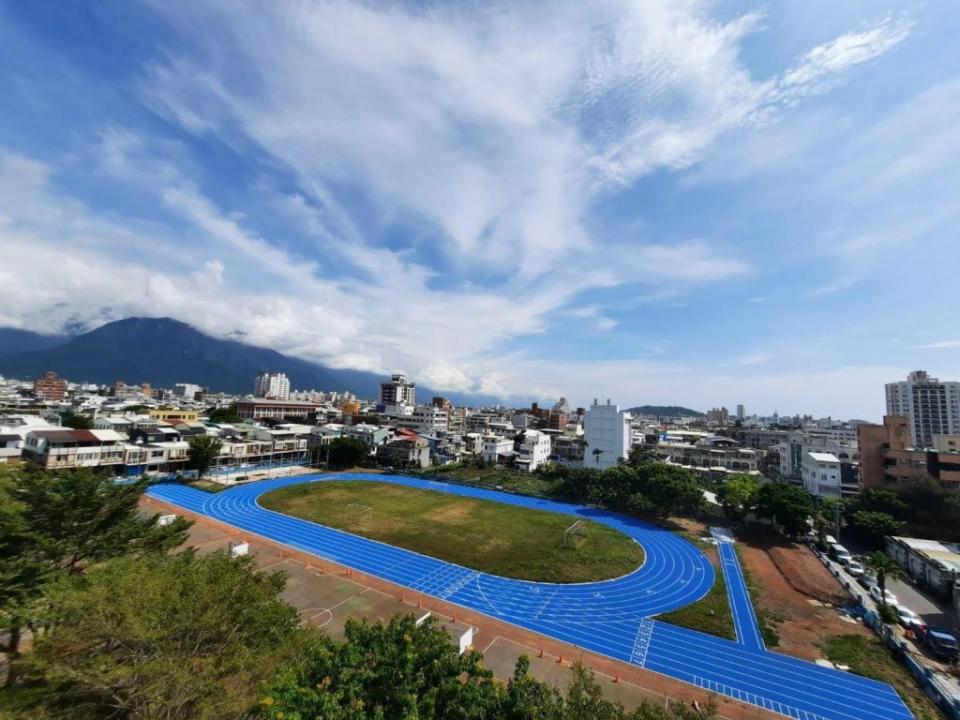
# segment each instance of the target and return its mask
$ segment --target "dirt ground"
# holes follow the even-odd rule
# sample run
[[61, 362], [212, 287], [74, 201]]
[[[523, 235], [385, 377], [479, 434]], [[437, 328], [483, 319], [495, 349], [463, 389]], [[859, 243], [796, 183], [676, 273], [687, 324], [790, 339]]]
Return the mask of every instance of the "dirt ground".
[[[469, 610], [352, 570], [223, 524], [147, 498], [143, 504], [155, 512], [174, 512], [195, 521], [188, 543], [202, 552], [228, 548], [230, 542], [247, 541], [260, 570], [284, 570], [289, 578], [282, 597], [300, 610], [303, 623], [322, 628], [336, 637], [342, 636], [343, 626], [349, 617], [386, 620], [397, 612], [424, 613], [429, 611], [441, 618], [472, 626], [474, 630], [474, 648], [489, 653], [488, 665], [498, 678], [506, 680], [511, 676], [516, 659], [522, 653], [531, 658], [531, 672], [537, 679], [563, 687], [569, 680], [571, 663], [578, 660], [594, 672], [608, 697], [630, 707], [645, 699], [664, 704], [672, 699], [702, 703], [713, 700], [721, 717], [730, 720], [744, 720], [780, 717], [758, 708], [720, 697], [679, 681], [566, 644]], [[688, 528], [694, 534], [700, 534], [695, 528]]]
[[823, 656], [819, 644], [824, 637], [845, 634], [862, 634], [872, 638], [872, 633], [860, 623], [839, 614], [835, 608], [849, 604], [850, 599], [837, 581], [807, 547], [802, 545], [782, 545], [779, 540], [758, 532], [737, 535], [744, 565], [751, 578], [759, 588], [759, 604], [774, 621], [781, 642], [773, 650], [804, 659], [815, 660]]

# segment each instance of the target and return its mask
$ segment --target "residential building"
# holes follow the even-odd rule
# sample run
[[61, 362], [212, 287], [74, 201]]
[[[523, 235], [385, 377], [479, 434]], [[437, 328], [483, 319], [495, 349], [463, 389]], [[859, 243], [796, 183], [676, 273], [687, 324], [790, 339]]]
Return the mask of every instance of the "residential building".
[[807, 429], [785, 433], [779, 444], [780, 464], [780, 478], [802, 483], [803, 474], [802, 469], [803, 459], [810, 451], [835, 455], [841, 463], [858, 463], [860, 459], [859, 447], [855, 440], [846, 440], [847, 435], [841, 435], [832, 430]]
[[50, 401], [61, 401], [65, 399], [67, 390], [67, 381], [59, 377], [55, 372], [49, 371], [43, 375], [35, 379], [33, 385], [33, 392], [35, 397]]
[[726, 407], [721, 407], [719, 408], [714, 408], [708, 411], [706, 415], [706, 422], [713, 424], [725, 425], [729, 423], [729, 412]]
[[954, 601], [958, 600], [956, 582], [960, 576], [960, 545], [924, 539], [891, 536], [886, 538], [886, 550], [888, 555], [904, 568], [907, 574], [922, 587], [942, 596], [949, 596], [954, 592]]
[[277, 400], [289, 400], [290, 394], [290, 382], [285, 373], [281, 373], [262, 372], [256, 377], [254, 396], [261, 398], [265, 398]]
[[408, 416], [394, 421], [398, 426], [410, 428], [420, 433], [431, 434], [439, 432], [446, 432], [448, 428], [448, 415], [446, 410], [433, 405], [419, 405], [414, 407], [412, 413]]
[[343, 427], [342, 433], [344, 437], [353, 437], [362, 439], [369, 447], [374, 448], [384, 443], [391, 437], [392, 433], [388, 428], [366, 423], [360, 423], [353, 425], [347, 425]]
[[561, 434], [553, 437], [551, 443], [551, 462], [571, 467], [584, 467], [584, 441], [581, 436], [573, 435]]
[[913, 448], [929, 448], [933, 446], [933, 435], [960, 434], [960, 382], [941, 382], [923, 370], [910, 372], [906, 381], [893, 382], [886, 385], [886, 398], [887, 416], [903, 416], [908, 419]]
[[737, 404], [736, 409], [736, 416], [738, 420], [743, 421], [745, 418], [745, 406], [742, 404]]
[[392, 375], [390, 380], [385, 382], [381, 383], [380, 398], [380, 404], [384, 406], [397, 405], [415, 405], [415, 383], [409, 382], [404, 373], [397, 373]]
[[32, 430], [28, 433], [23, 445], [23, 458], [47, 469], [62, 469], [119, 465], [123, 464], [124, 438], [113, 430], [77, 430], [61, 428], [63, 429]]
[[884, 487], [896, 490], [904, 488], [917, 481], [931, 481], [939, 483], [944, 490], [955, 492], [960, 490], [960, 452], [913, 447], [912, 438], [913, 425], [906, 416], [884, 416], [883, 425], [863, 423], [858, 426], [861, 483], [864, 488]]
[[148, 410], [148, 414], [155, 419], [172, 424], [184, 422], [196, 422], [199, 416], [198, 411], [185, 409], [173, 408], [157, 408]]
[[178, 397], [190, 400], [194, 400], [202, 393], [203, 389], [202, 387], [196, 384], [188, 383], [176, 383], [174, 386], [173, 394]]
[[804, 488], [811, 494], [820, 497], [828, 497], [839, 498], [841, 494], [840, 480], [841, 470], [840, 460], [834, 454], [817, 452], [807, 452], [803, 455], [801, 474]]
[[385, 465], [397, 468], [425, 468], [431, 466], [430, 443], [426, 439], [413, 435], [397, 438], [377, 447], [376, 456], [379, 463]]
[[519, 468], [532, 472], [549, 461], [551, 454], [551, 438], [549, 434], [536, 430], [529, 429], [524, 431], [514, 444], [514, 448], [518, 454], [516, 463]]
[[237, 402], [237, 415], [243, 419], [256, 421], [266, 419], [273, 419], [306, 420], [317, 413], [318, 406], [314, 403], [255, 398], [257, 399], [245, 399]]
[[671, 431], [663, 434], [657, 443], [645, 445], [661, 461], [686, 468], [700, 477], [722, 480], [733, 475], [740, 474], [759, 475], [759, 464], [763, 451], [743, 447], [736, 441], [729, 437], [699, 433], [692, 431]]
[[508, 437], [492, 434], [483, 435], [482, 442], [483, 444], [482, 457], [485, 462], [492, 463], [497, 463], [501, 461], [515, 456], [513, 437]]
[[604, 469], [615, 466], [620, 459], [628, 459], [631, 445], [631, 416], [626, 411], [622, 411], [608, 399], [605, 404], [599, 404], [595, 398], [593, 404], [588, 408], [584, 418], [585, 466], [599, 469]]

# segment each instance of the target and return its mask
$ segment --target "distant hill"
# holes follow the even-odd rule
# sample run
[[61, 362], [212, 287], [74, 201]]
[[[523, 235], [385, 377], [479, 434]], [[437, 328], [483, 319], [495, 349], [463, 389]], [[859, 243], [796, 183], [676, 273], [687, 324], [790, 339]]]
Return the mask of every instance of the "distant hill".
[[45, 335], [25, 330], [13, 328], [0, 328], [0, 356], [4, 356], [24, 352], [49, 348], [65, 343], [69, 338], [62, 335]]
[[704, 413], [681, 406], [665, 406], [646, 405], [629, 408], [628, 412], [639, 415], [677, 417], [703, 417]]
[[[0, 374], [10, 377], [31, 378], [51, 369], [71, 381], [85, 381], [107, 384], [119, 379], [132, 384], [148, 382], [155, 387], [170, 387], [179, 382], [191, 382], [218, 391], [240, 394], [252, 393], [255, 376], [263, 370], [286, 373], [294, 389], [347, 390], [362, 398], [377, 398], [382, 376], [369, 372], [331, 368], [305, 360], [284, 355], [273, 350], [211, 337], [184, 323], [168, 318], [130, 318], [109, 323], [88, 333], [60, 339], [59, 344], [36, 347], [38, 335], [32, 338], [15, 334], [8, 329], [0, 330], [0, 344], [8, 336], [28, 348], [22, 351], [0, 352]], [[434, 391], [418, 384], [418, 398], [427, 403], [433, 394], [441, 394], [456, 403], [483, 404], [495, 402], [495, 398]]]

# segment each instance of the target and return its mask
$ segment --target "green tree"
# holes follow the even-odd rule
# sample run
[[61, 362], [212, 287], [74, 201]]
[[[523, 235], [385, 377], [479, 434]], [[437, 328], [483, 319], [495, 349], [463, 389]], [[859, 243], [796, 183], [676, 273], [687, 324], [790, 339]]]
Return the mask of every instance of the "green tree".
[[370, 447], [362, 439], [354, 437], [340, 437], [333, 440], [328, 447], [329, 466], [340, 468], [358, 466], [368, 461], [370, 454]]
[[653, 462], [657, 460], [656, 454], [652, 449], [645, 445], [635, 445], [630, 451], [627, 463], [632, 466], [637, 467], [649, 462]]
[[896, 519], [888, 513], [875, 511], [860, 510], [853, 514], [850, 521], [852, 529], [866, 542], [876, 549], [883, 546], [885, 536], [898, 535], [905, 526], [905, 522]]
[[896, 493], [888, 489], [882, 488], [866, 488], [858, 496], [851, 509], [854, 513], [860, 511], [878, 512], [887, 514], [895, 518], [902, 518], [907, 509], [906, 505]]
[[815, 507], [811, 495], [801, 488], [790, 484], [776, 482], [770, 482], [761, 486], [757, 494], [757, 510], [760, 515], [772, 520], [787, 535], [791, 537], [798, 536], [807, 530], [809, 518], [815, 514]]
[[60, 416], [62, 426], [74, 429], [93, 429], [93, 422], [88, 416], [68, 411]]
[[145, 515], [139, 511], [139, 502], [146, 487], [145, 481], [123, 484], [110, 477], [86, 468], [55, 472], [25, 466], [13, 475], [12, 494], [22, 508], [39, 557], [50, 567], [73, 573], [80, 571], [85, 564], [126, 554], [169, 550], [181, 544], [186, 538], [186, 532], [192, 523], [182, 518], [169, 525], [161, 527], [156, 524], [157, 515]]
[[674, 514], [694, 515], [704, 511], [706, 504], [702, 489], [691, 472], [683, 468], [665, 463], [648, 463], [636, 469], [639, 476], [639, 490], [648, 500], [657, 513], [665, 517]]
[[237, 413], [237, 403], [232, 403], [224, 408], [220, 408], [214, 407], [209, 409], [206, 414], [209, 421], [215, 423], [225, 423], [229, 424], [243, 422]]
[[460, 656], [443, 630], [431, 620], [419, 625], [409, 616], [394, 616], [387, 625], [350, 621], [346, 625], [346, 642], [338, 643], [325, 636], [317, 636], [303, 660], [286, 668], [266, 687], [259, 706], [261, 716], [277, 720], [291, 717], [359, 720], [367, 718], [478, 719], [494, 716], [499, 706], [500, 693], [479, 653], [469, 652]]
[[19, 647], [22, 628], [35, 613], [44, 583], [49, 573], [49, 567], [43, 560], [36, 537], [32, 534], [23, 503], [16, 500], [13, 472], [0, 469], [0, 628], [6, 629], [9, 634], [8, 651], [16, 653]]
[[877, 584], [881, 591], [881, 605], [886, 608], [886, 582], [888, 578], [897, 579], [902, 575], [900, 566], [883, 551], [874, 551], [867, 557], [866, 562], [867, 566], [873, 570], [876, 575], [877, 580]]
[[718, 499], [722, 506], [725, 514], [729, 519], [741, 520], [755, 507], [760, 486], [759, 482], [751, 475], [739, 474], [732, 477], [719, 488], [717, 494]]
[[20, 669], [23, 679], [44, 686], [43, 703], [54, 715], [78, 720], [105, 718], [185, 720], [242, 717], [255, 698], [257, 688], [297, 640], [298, 613], [277, 598], [285, 583], [282, 574], [254, 573], [252, 559], [231, 560], [224, 552], [201, 557], [189, 551], [175, 555], [155, 554], [140, 558], [124, 557], [103, 563], [82, 576], [65, 576], [49, 589], [51, 631], [40, 636], [34, 651], [23, 657]]
[[190, 438], [188, 453], [190, 467], [197, 470], [198, 475], [201, 479], [209, 470], [219, 455], [222, 448], [222, 442], [218, 437], [211, 435], [197, 435]]

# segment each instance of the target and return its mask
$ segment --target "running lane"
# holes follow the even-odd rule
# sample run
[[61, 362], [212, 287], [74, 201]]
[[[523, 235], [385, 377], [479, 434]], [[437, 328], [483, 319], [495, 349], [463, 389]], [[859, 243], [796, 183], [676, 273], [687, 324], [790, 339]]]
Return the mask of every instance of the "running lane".
[[[151, 496], [289, 546], [583, 648], [633, 664], [787, 716], [805, 720], [905, 720], [911, 716], [890, 686], [762, 650], [652, 620], [652, 616], [692, 603], [707, 593], [714, 583], [714, 570], [705, 555], [682, 537], [642, 521], [600, 509], [415, 478], [357, 474], [349, 475], [282, 478], [236, 487], [215, 495], [177, 484], [155, 484], [147, 492]], [[610, 580], [579, 584], [557, 584], [522, 581], [495, 576], [262, 508], [256, 501], [261, 494], [289, 485], [328, 480], [361, 480], [390, 483], [570, 515], [599, 522], [627, 534], [645, 548], [645, 563], [633, 573]]]
[[729, 603], [733, 617], [737, 641], [741, 645], [749, 649], [760, 651], [765, 649], [759, 625], [749, 594], [745, 580], [733, 542], [725, 541], [719, 541], [717, 546], [726, 582]]

